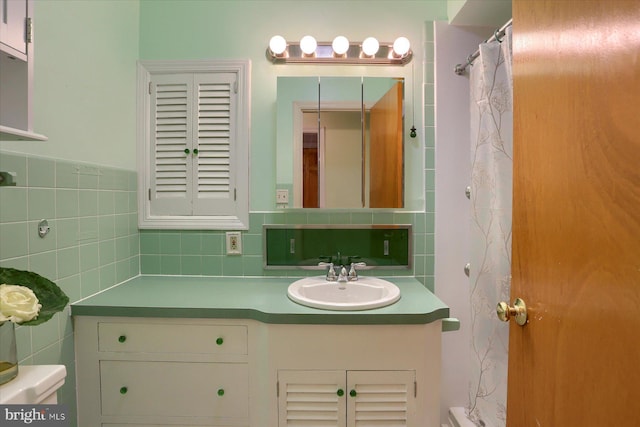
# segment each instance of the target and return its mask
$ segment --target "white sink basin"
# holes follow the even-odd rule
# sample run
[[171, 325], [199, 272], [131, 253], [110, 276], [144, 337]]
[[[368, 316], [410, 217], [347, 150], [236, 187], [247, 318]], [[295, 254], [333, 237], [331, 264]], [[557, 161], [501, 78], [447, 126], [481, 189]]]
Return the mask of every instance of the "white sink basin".
[[372, 277], [361, 277], [356, 281], [343, 283], [326, 281], [325, 276], [317, 276], [300, 279], [294, 282], [288, 287], [288, 297], [295, 302], [309, 307], [333, 310], [364, 310], [382, 307], [393, 304], [400, 299], [400, 290], [396, 285], [383, 279]]

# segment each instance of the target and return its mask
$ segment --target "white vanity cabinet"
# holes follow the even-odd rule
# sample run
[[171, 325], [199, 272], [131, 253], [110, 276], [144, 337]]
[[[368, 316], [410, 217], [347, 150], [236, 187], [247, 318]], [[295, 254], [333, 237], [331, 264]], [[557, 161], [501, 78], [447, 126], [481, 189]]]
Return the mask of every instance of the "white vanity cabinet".
[[438, 320], [425, 324], [307, 324], [265, 323], [250, 319], [204, 319], [86, 316], [74, 316], [79, 425], [108, 427], [219, 426], [283, 427], [303, 425], [354, 426], [366, 420], [372, 425], [387, 425], [413, 427], [439, 427], [439, 407], [442, 321]]
[[313, 420], [323, 420], [318, 425], [342, 427], [361, 425], [378, 425], [416, 427], [439, 427], [439, 411], [441, 339], [441, 321], [427, 324], [400, 325], [269, 325], [271, 380], [276, 382], [277, 396], [272, 406], [278, 409], [273, 411], [268, 425], [282, 427], [305, 425], [315, 425]]
[[79, 426], [162, 426], [166, 425], [203, 426], [249, 426], [249, 379], [248, 324], [236, 321], [232, 323], [218, 320], [96, 317], [75, 317]]

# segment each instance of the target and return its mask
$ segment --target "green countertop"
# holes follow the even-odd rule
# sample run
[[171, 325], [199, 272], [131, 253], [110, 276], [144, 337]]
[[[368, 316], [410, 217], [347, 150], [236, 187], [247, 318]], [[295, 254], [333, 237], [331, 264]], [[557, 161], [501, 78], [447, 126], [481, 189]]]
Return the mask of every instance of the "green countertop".
[[456, 319], [448, 319], [449, 309], [444, 303], [414, 278], [408, 277], [386, 278], [401, 289], [401, 299], [394, 304], [382, 308], [359, 311], [333, 311], [305, 307], [290, 300], [287, 296], [287, 288], [296, 278], [244, 277], [146, 276], [136, 277], [71, 305], [71, 313], [75, 316], [173, 317], [178, 318], [225, 318], [250, 319], [273, 324], [424, 324], [444, 319], [443, 330], [455, 330]]

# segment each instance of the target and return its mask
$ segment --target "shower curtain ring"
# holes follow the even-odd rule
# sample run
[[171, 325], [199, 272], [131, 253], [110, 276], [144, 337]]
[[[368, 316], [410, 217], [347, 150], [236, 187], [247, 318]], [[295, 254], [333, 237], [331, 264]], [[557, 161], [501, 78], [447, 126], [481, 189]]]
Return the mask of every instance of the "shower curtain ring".
[[500, 30], [498, 29], [496, 29], [494, 33], [494, 36], [497, 42], [502, 43], [502, 39], [499, 38], [499, 34]]

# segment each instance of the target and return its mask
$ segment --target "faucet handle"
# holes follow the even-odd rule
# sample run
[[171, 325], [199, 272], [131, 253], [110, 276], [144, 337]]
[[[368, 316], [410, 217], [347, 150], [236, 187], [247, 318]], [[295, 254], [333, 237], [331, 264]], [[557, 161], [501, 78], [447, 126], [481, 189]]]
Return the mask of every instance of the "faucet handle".
[[350, 264], [350, 270], [348, 274], [348, 280], [352, 281], [357, 280], [358, 280], [358, 275], [356, 269], [356, 267], [366, 267], [366, 263], [364, 262], [356, 262]]
[[334, 268], [334, 264], [331, 262], [320, 262], [319, 261], [318, 266], [324, 267], [328, 267], [326, 276], [326, 280], [329, 281], [336, 281], [337, 277]]

